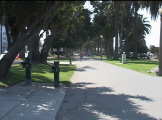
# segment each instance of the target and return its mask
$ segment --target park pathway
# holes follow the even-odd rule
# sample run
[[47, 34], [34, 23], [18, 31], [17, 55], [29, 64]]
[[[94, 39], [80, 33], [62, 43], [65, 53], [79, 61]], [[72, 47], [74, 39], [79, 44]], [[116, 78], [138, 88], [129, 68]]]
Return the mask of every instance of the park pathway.
[[151, 76], [120, 67], [103, 62], [91, 59], [81, 61], [76, 61], [77, 67], [75, 72], [72, 78], [72, 85], [67, 88], [67, 92], [64, 99], [56, 118], [58, 120], [162, 120], [162, 77], [155, 76]]

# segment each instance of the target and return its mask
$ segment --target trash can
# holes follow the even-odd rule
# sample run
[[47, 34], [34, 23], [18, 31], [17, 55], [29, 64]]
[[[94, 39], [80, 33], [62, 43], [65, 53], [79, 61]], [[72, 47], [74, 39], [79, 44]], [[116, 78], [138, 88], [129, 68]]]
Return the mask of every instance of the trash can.
[[122, 63], [125, 64], [126, 62], [126, 56], [125, 52], [123, 52], [122, 57]]

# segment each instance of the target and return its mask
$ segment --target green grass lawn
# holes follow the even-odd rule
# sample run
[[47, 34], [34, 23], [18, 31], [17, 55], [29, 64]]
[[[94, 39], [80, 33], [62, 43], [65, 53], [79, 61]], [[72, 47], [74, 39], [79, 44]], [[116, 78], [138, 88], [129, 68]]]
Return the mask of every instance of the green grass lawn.
[[[97, 60], [101, 60], [101, 56], [95, 56], [97, 55], [91, 57], [95, 59]], [[104, 54], [102, 57], [103, 60], [107, 60], [106, 56]]]
[[[155, 76], [157, 74], [155, 73], [150, 73], [146, 72], [158, 66], [158, 61], [154, 61], [146, 59], [147, 60], [139, 60], [127, 59], [127, 60], [126, 64], [122, 64], [121, 61], [121, 59], [117, 60], [107, 60], [105, 56], [103, 56], [103, 61], [108, 63], [116, 65], [122, 67], [137, 71], [143, 73]], [[96, 59], [100, 60], [100, 56], [93, 56], [94, 59]]]
[[[51, 66], [54, 64], [32, 64], [31, 72], [31, 76], [32, 82], [46, 82], [53, 83], [54, 81], [54, 73], [52, 71]], [[15, 64], [11, 66], [10, 73], [7, 79], [1, 80], [0, 81], [0, 86], [2, 87], [6, 87], [14, 85], [25, 80], [25, 68], [21, 68], [23, 67], [19, 64]], [[61, 65], [60, 63], [60, 82], [64, 83], [65, 84], [70, 84], [70, 79], [72, 76], [74, 72], [76, 66], [74, 65], [65, 65], [67, 64]]]
[[126, 64], [122, 64], [120, 60], [103, 60], [106, 62], [116, 65], [126, 68], [137, 71], [143, 73], [151, 75], [154, 75], [155, 77], [156, 73], [149, 73], [146, 71], [148, 71], [158, 66], [158, 61], [144, 60], [127, 60], [127, 63]]

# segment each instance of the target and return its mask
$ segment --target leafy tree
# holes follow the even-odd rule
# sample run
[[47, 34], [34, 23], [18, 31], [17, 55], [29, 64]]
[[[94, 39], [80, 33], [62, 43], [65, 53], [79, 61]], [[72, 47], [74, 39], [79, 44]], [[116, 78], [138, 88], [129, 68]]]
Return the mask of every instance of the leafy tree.
[[[85, 1], [33, 1], [0, 1], [0, 22], [4, 24], [7, 28], [7, 32], [9, 47], [8, 53], [0, 60], [0, 78], [4, 78], [7, 77], [10, 68], [14, 60], [18, 53], [20, 53], [27, 44], [30, 45], [30, 53], [33, 61], [38, 61], [37, 58], [41, 60], [40, 62], [46, 62], [49, 50], [51, 48], [51, 44], [57, 34], [64, 39], [63, 44], [70, 48], [78, 48], [84, 45], [85, 47], [91, 44], [94, 48], [94, 52], [96, 50], [96, 46], [100, 47], [100, 35], [103, 35], [103, 42], [107, 57], [113, 56], [113, 58], [118, 59], [118, 33], [120, 37], [119, 41], [120, 40], [124, 41], [121, 47], [128, 54], [132, 49], [134, 52], [134, 58], [136, 58], [138, 51], [142, 51], [136, 48], [141, 46], [145, 47], [145, 35], [150, 33], [150, 27], [146, 20], [137, 14], [138, 8], [145, 8], [151, 12], [152, 18], [156, 19], [158, 14], [158, 9], [161, 7], [162, 3], [161, 1], [104, 1], [100, 2], [96, 1], [91, 1], [91, 3], [95, 9], [94, 11], [95, 17], [93, 22], [90, 22], [90, 18], [91, 12], [82, 8]], [[43, 47], [40, 53], [38, 47], [40, 38], [39, 34], [41, 30], [50, 31], [51, 34], [47, 34], [47, 37], [43, 45]], [[113, 38], [116, 37], [115, 54], [113, 52]]]
[[[21, 25], [17, 26], [18, 34], [19, 35], [17, 39], [13, 45], [10, 48], [8, 52], [0, 61], [0, 78], [6, 78], [9, 73], [10, 68], [17, 55], [24, 47], [35, 35], [35, 34], [39, 34], [40, 31], [42, 27], [48, 23], [49, 23], [49, 19], [52, 17], [50, 13], [59, 6], [60, 1], [56, 2], [52, 2], [54, 3], [45, 11], [41, 13], [43, 14], [41, 16], [37, 16], [40, 14], [38, 14], [34, 17], [38, 18], [36, 19], [31, 23], [26, 25], [29, 25], [27, 31], [24, 32], [25, 29], [24, 24], [23, 20], [29, 20], [27, 19], [23, 19], [23, 17], [17, 17], [22, 15], [21, 14], [19, 16], [18, 13], [21, 13], [23, 10], [26, 11], [26, 8], [25, 10], [23, 9], [19, 9], [18, 4], [17, 6], [15, 5], [19, 3], [12, 4], [13, 9], [5, 9], [7, 10], [12, 10], [14, 16], [18, 18], [19, 18], [16, 22], [17, 24], [21, 23], [24, 25]], [[44, 18], [43, 24], [40, 25], [40, 21], [41, 23]], [[16, 12], [17, 9], [21, 10], [19, 11], [21, 12]], [[23, 2], [21, 3], [20, 1], [20, 4], [23, 4]], [[19, 23], [17, 23], [18, 21], [19, 20], [20, 20]], [[26, 15], [25, 12], [23, 15]], [[8, 4], [7, 1], [6, 4]], [[15, 8], [15, 10], [14, 12], [14, 8]], [[29, 10], [28, 13], [30, 13]], [[23, 29], [24, 27], [24, 30], [21, 29]], [[19, 7], [21, 8], [21, 6]]]
[[58, 60], [61, 53], [60, 52], [60, 48], [63, 48], [64, 47], [64, 43], [63, 40], [61, 40], [59, 35], [55, 35], [54, 40], [52, 42], [52, 46], [51, 47], [52, 49], [55, 48], [57, 49]]

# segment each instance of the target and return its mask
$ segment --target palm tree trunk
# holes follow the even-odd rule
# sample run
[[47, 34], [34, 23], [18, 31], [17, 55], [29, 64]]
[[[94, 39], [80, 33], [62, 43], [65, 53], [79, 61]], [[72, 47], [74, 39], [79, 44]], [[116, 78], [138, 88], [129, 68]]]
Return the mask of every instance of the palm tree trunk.
[[137, 25], [138, 27], [137, 22], [137, 9], [138, 11], [137, 6], [137, 1], [135, 1], [135, 22], [134, 27], [133, 31], [134, 29], [133, 35], [133, 39], [134, 47], [133, 45], [134, 49], [133, 56], [134, 59], [138, 59], [138, 51], [137, 40], [137, 36], [136, 38], [137, 34]]
[[113, 46], [114, 42], [113, 38], [111, 38], [110, 45], [110, 55], [113, 56], [114, 56], [114, 51]]
[[105, 53], [108, 60], [109, 55], [108, 57], [108, 48], [109, 44], [108, 37], [105, 37]]
[[95, 41], [94, 48], [94, 53], [92, 54], [96, 55], [97, 42], [96, 38], [93, 40]]
[[119, 59], [118, 52], [118, 2], [119, 1], [115, 2], [115, 51], [114, 58], [112, 58], [116, 60]]
[[130, 46], [129, 47], [128, 34], [128, 30], [126, 30], [125, 45], [125, 50], [126, 56], [128, 59], [130, 55], [129, 51], [130, 52], [129, 48]]
[[98, 37], [97, 39], [97, 55], [99, 55], [99, 44], [100, 46], [99, 42], [100, 44]]

